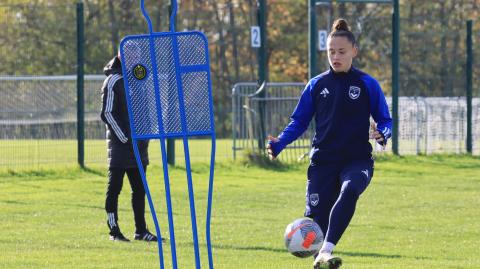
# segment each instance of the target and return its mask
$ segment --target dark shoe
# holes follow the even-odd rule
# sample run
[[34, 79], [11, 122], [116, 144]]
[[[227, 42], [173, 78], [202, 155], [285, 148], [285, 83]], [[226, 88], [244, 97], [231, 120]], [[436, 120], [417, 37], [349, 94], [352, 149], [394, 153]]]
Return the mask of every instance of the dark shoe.
[[136, 240], [138, 240], [150, 242], [156, 242], [158, 241], [157, 237], [153, 234], [148, 231], [141, 233], [135, 233], [134, 238]]
[[110, 228], [110, 240], [115, 241], [130, 242], [130, 240], [124, 236], [121, 232], [119, 227], [117, 226], [115, 226]]
[[118, 233], [110, 234], [110, 240], [114, 241], [129, 242], [130, 242], [130, 240], [124, 236], [121, 232], [116, 232]]

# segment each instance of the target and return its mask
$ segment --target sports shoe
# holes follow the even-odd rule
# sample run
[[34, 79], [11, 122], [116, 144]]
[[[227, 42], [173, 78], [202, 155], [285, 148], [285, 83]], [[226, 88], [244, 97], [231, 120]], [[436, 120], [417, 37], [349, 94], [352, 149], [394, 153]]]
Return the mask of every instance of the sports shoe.
[[340, 257], [336, 257], [331, 254], [332, 253], [324, 252], [320, 252], [316, 258], [313, 265], [314, 265], [314, 269], [337, 269], [342, 265], [342, 261]]
[[139, 233], [135, 233], [134, 238], [136, 240], [140, 240], [150, 242], [156, 242], [158, 241], [157, 237], [153, 234], [148, 231], [148, 230], [143, 233], [137, 234]]
[[130, 242], [130, 240], [123, 235], [119, 230], [118, 232], [111, 234], [110, 235], [110, 240], [115, 241]]

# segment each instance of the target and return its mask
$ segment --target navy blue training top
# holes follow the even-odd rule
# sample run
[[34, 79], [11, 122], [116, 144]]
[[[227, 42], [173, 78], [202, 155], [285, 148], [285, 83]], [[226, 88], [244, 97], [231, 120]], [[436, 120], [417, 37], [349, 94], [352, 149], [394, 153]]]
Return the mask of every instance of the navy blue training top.
[[344, 161], [371, 158], [372, 147], [369, 141], [370, 114], [377, 124], [377, 128], [387, 140], [391, 135], [392, 121], [384, 95], [378, 82], [371, 76], [353, 67], [346, 73], [336, 73], [331, 69], [311, 79], [306, 86], [291, 117], [291, 121], [279, 136], [279, 142], [271, 143], [272, 149], [275, 156], [279, 154], [286, 146], [295, 140], [306, 131], [312, 118], [315, 117], [315, 135], [312, 142], [312, 150], [310, 156], [313, 162]]

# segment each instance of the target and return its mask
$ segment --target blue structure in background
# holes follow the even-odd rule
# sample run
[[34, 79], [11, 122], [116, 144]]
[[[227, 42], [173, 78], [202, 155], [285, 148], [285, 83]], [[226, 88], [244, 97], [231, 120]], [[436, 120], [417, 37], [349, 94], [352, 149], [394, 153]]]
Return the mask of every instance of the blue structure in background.
[[[182, 138], [184, 147], [194, 249], [196, 268], [200, 268], [200, 255], [197, 228], [194, 193], [190, 163], [188, 138], [194, 136], [211, 136], [212, 141], [210, 171], [206, 219], [206, 240], [209, 263], [209, 268], [213, 268], [213, 260], [211, 247], [210, 228], [215, 150], [215, 134], [208, 48], [208, 42], [204, 34], [196, 31], [186, 32], [175, 32], [175, 20], [177, 9], [177, 3], [173, 0], [172, 13], [170, 20], [170, 31], [159, 33], [153, 31], [151, 20], [144, 6], [144, 0], [141, 0], [141, 9], [149, 27], [149, 34], [127, 36], [121, 41], [120, 50], [132, 139], [136, 159], [140, 172], [155, 226], [157, 235], [161, 236], [160, 228], [138, 150], [137, 141], [141, 140], [156, 139], [160, 140], [164, 178], [165, 192], [168, 216], [172, 262], [173, 268], [177, 268], [177, 261], [174, 224], [172, 207], [166, 149], [165, 143], [167, 138]], [[158, 244], [160, 263], [160, 268], [164, 268], [164, 261], [162, 244], [160, 239]]]

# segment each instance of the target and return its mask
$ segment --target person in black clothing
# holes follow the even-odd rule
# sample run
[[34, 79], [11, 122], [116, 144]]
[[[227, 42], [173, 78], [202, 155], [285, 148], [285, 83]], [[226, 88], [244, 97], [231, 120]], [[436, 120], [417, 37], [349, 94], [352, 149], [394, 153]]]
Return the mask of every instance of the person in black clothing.
[[[134, 215], [136, 230], [134, 236], [135, 240], [153, 241], [157, 241], [157, 237], [148, 231], [146, 224], [144, 215], [145, 211], [145, 192], [134, 155], [130, 130], [120, 58], [116, 55], [104, 68], [104, 72], [107, 77], [104, 82], [102, 89], [102, 102], [101, 119], [106, 125], [106, 135], [108, 147], [108, 162], [109, 166], [108, 179], [108, 183], [105, 206], [108, 218], [107, 223], [110, 230], [110, 240], [117, 241], [129, 241], [121, 232], [118, 223], [118, 197], [122, 188], [124, 175], [127, 174], [132, 190], [131, 199]], [[145, 170], [149, 162], [148, 155], [148, 141], [139, 141], [138, 146], [142, 161]]]

